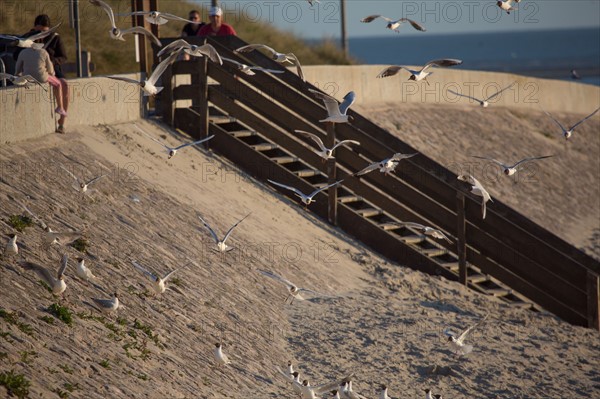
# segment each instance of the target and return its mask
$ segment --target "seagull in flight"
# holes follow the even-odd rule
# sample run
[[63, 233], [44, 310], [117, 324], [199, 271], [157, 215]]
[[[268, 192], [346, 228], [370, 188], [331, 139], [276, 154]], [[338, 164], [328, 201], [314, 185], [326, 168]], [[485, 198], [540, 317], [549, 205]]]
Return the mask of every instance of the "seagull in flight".
[[177, 147], [170, 147], [166, 145], [162, 142], [154, 138], [148, 134], [138, 126], [134, 124], [136, 128], [149, 138], [164, 147], [167, 151], [168, 155], [168, 159], [170, 159], [176, 155], [177, 151], [188, 146], [197, 145], [212, 139], [214, 135], [209, 136], [203, 139], [183, 144]]
[[202, 22], [195, 22], [178, 16], [173, 14], [156, 11], [137, 11], [130, 13], [124, 14], [120, 14], [120, 16], [144, 16], [145, 20], [152, 24], [159, 25], [165, 24], [170, 20], [176, 21], [180, 21], [193, 24], [199, 24]]
[[227, 232], [225, 236], [222, 240], [219, 240], [218, 236], [206, 221], [205, 222], [199, 214], [198, 217], [209, 231], [209, 232], [217, 245], [218, 252], [228, 252], [235, 249], [226, 245], [227, 240], [233, 231], [235, 227], [236, 227], [252, 213], [250, 213], [244, 217], [234, 224]]
[[302, 71], [301, 65], [297, 57], [292, 53], [283, 54], [276, 51], [270, 47], [263, 44], [248, 44], [250, 45], [243, 46], [233, 51], [239, 53], [249, 52], [253, 50], [263, 49], [268, 51], [272, 60], [279, 63], [283, 63], [287, 62], [291, 64], [296, 66], [297, 72], [299, 77], [305, 82], [305, 78]]
[[486, 108], [489, 106], [489, 101], [501, 94], [504, 91], [512, 87], [517, 83], [513, 81], [513, 83], [497, 92], [493, 94], [482, 100], [479, 99], [474, 97], [458, 93], [454, 91], [450, 90], [447, 91], [451, 93], [458, 96], [468, 98], [475, 101], [479, 103], [481, 107]]
[[407, 18], [401, 18], [397, 20], [380, 15], [370, 15], [360, 20], [360, 22], [365, 23], [369, 23], [378, 18], [382, 18], [389, 23], [385, 27], [398, 33], [399, 33], [399, 27], [404, 23], [408, 22], [414, 29], [425, 32], [427, 30], [423, 26], [412, 20]]
[[317, 189], [308, 195], [306, 195], [298, 189], [294, 187], [288, 186], [268, 179], [269, 182], [280, 187], [293, 191], [295, 195], [299, 197], [304, 205], [304, 209], [306, 210], [308, 205], [309, 205], [313, 202], [317, 201], [312, 199], [320, 192], [337, 185], [341, 183], [344, 180], [341, 180], [318, 189]]
[[458, 180], [463, 181], [471, 185], [470, 192], [478, 196], [482, 196], [482, 218], [485, 219], [486, 215], [486, 202], [491, 201], [493, 202], [490, 195], [476, 178], [468, 174], [463, 175], [459, 175], [457, 178]]
[[47, 92], [48, 90], [45, 85], [40, 82], [30, 75], [23, 75], [19, 76], [13, 75], [6, 73], [0, 73], [0, 80], [5, 79], [10, 81], [16, 86], [24, 86], [28, 88], [30, 84], [36, 84], [38, 85]]
[[210, 44], [199, 45], [201, 46], [191, 44], [183, 39], [179, 39], [172, 42], [163, 48], [158, 52], [157, 57], [160, 57], [165, 54], [174, 51], [182, 51], [192, 56], [199, 57], [207, 56], [212, 62], [222, 65], [222, 60], [216, 49]]
[[395, 75], [402, 69], [403, 69], [411, 73], [411, 74], [408, 80], [418, 81], [425, 80], [429, 84], [427, 77], [434, 73], [427, 70], [434, 66], [443, 67], [449, 67], [462, 64], [462, 60], [454, 59], [439, 59], [430, 61], [422, 67], [419, 71], [410, 69], [404, 66], [394, 65], [386, 68], [377, 75], [377, 78], [382, 78], [391, 76]]
[[475, 328], [479, 326], [488, 318], [489, 314], [486, 315], [486, 316], [475, 324], [465, 329], [457, 338], [450, 330], [446, 329], [444, 330], [444, 334], [448, 336], [448, 340], [453, 348], [454, 353], [458, 354], [465, 355], [469, 353], [473, 350], [473, 346], [465, 344], [464, 342], [468, 334]]
[[44, 247], [49, 247], [54, 244], [58, 244], [62, 245], [73, 241], [82, 236], [82, 232], [57, 232], [53, 230], [42, 220], [38, 217], [26, 206], [22, 203], [20, 203], [21, 207], [34, 219], [42, 229], [46, 231], [46, 234], [43, 238], [43, 243]]
[[342, 397], [346, 399], [366, 399], [364, 396], [357, 393], [353, 391], [352, 386], [352, 381], [348, 379], [348, 380], [343, 381], [342, 386], [341, 384], [342, 392]]
[[255, 69], [262, 72], [277, 73], [283, 73], [283, 70], [276, 70], [263, 68], [259, 66], [250, 66], [239, 62], [235, 60], [224, 57], [223, 56], [222, 60], [234, 64], [237, 69], [243, 73], [247, 74], [247, 75], [251, 76], [255, 75]]
[[62, 169], [66, 172], [74, 179], [77, 184], [77, 186], [73, 186], [75, 189], [83, 194], [87, 192], [90, 185], [91, 185], [102, 178], [108, 175], [106, 174], [100, 175], [87, 181], [82, 180], [75, 176], [75, 175], [62, 165], [60, 165], [61, 169]]
[[319, 91], [312, 89], [307, 89], [319, 99], [323, 100], [325, 106], [327, 110], [328, 114], [327, 118], [319, 121], [319, 122], [348, 123], [349, 119], [353, 119], [353, 117], [347, 115], [347, 111], [354, 102], [356, 96], [354, 91], [350, 91], [343, 99], [342, 103], [338, 105], [338, 101], [333, 97]]
[[126, 34], [134, 33], [141, 34], [145, 35], [147, 37], [159, 47], [163, 46], [160, 41], [154, 34], [143, 27], [137, 26], [130, 28], [122, 30], [116, 27], [115, 21], [115, 17], [112, 8], [108, 4], [101, 0], [89, 0], [90, 3], [103, 9], [107, 14], [111, 24], [110, 37], [116, 40], [124, 41], [126, 40], [122, 37]]
[[518, 166], [526, 163], [547, 158], [553, 157], [555, 155], [550, 155], [546, 156], [532, 157], [525, 158], [519, 161], [512, 165], [507, 165], [493, 158], [477, 156], [472, 156], [475, 158], [492, 161], [494, 163], [502, 167], [504, 174], [508, 176], [512, 176], [519, 170]]
[[64, 280], [64, 273], [68, 264], [68, 255], [64, 254], [62, 258], [61, 265], [57, 272], [56, 277], [46, 268], [38, 264], [26, 261], [20, 261], [19, 264], [26, 270], [34, 271], [38, 276], [41, 279], [49, 286], [52, 291], [53, 295], [61, 295], [66, 289], [66, 284]]
[[276, 370], [289, 382], [293, 382], [295, 378], [294, 374], [294, 370], [293, 366], [292, 361], [288, 361], [288, 365], [287, 372], [282, 371], [278, 366], [276, 366]]
[[401, 222], [399, 223], [395, 223], [401, 226], [406, 227], [413, 228], [422, 231], [425, 235], [430, 236], [437, 239], [443, 239], [452, 245], [452, 241], [441, 231], [437, 229], [427, 226], [412, 222]]
[[272, 272], [265, 270], [258, 269], [257, 271], [263, 275], [284, 284], [287, 288], [289, 292], [284, 301], [284, 303], [287, 303], [288, 299], [291, 299], [290, 304], [291, 305], [295, 299], [302, 301], [306, 299], [301, 295], [301, 292], [309, 293], [317, 297], [334, 298], [333, 296], [326, 295], [315, 291], [297, 286], [287, 279]]
[[568, 129], [567, 129], [549, 113], [545, 111], [544, 111], [560, 128], [561, 129], [566, 140], [568, 140], [571, 136], [575, 128], [588, 119], [595, 115], [600, 109], [600, 107], [597, 109], [589, 115], [584, 118], [573, 125]]
[[294, 131], [304, 136], [312, 139], [319, 147], [321, 151], [315, 151], [322, 159], [323, 163], [328, 159], [333, 158], [333, 152], [337, 147], [351, 144], [356, 145], [360, 145], [360, 142], [353, 140], [344, 140], [339, 142], [330, 149], [325, 146], [320, 137], [315, 134], [300, 130], [296, 130]]
[[161, 294], [165, 292], [166, 288], [165, 284], [168, 279], [178, 270], [176, 269], [168, 273], [163, 277], [159, 277], [152, 273], [142, 266], [133, 260], [132, 262], [131, 262], [136, 269], [144, 274], [152, 280], [153, 284], [153, 289], [156, 294]]
[[[497, 2], [497, 6], [501, 8], [503, 10], [507, 12], [507, 14], [510, 14], [510, 11], [514, 11], [518, 9], [516, 7], [512, 7], [512, 2], [513, 0], [507, 0], [501, 1], [503, 0], [498, 0]], [[518, 3], [522, 0], [514, 0], [517, 4]]]
[[112, 79], [119, 80], [138, 85], [140, 86], [145, 96], [154, 96], [164, 88], [155, 86], [159, 78], [170, 64], [175, 61], [177, 56], [178, 56], [178, 52], [172, 52], [169, 56], [159, 63], [148, 79], [142, 81], [138, 81], [134, 79], [118, 76], [106, 76]]
[[0, 34], [0, 39], [12, 40], [18, 42], [14, 45], [17, 47], [26, 48], [40, 49], [44, 48], [44, 43], [36, 43], [37, 40], [43, 39], [48, 36], [52, 34], [60, 27], [61, 23], [58, 24], [46, 31], [42, 31], [33, 35], [26, 37], [22, 37], [10, 35]]
[[398, 165], [401, 160], [413, 157], [419, 153], [409, 154], [395, 153], [391, 158], [385, 159], [381, 161], [372, 163], [363, 169], [353, 174], [353, 176], [361, 176], [378, 169], [387, 176], [389, 173], [393, 172]]
[[221, 343], [215, 343], [215, 348], [213, 352], [214, 357], [216, 362], [217, 362], [218, 367], [221, 367], [225, 365], [231, 364], [231, 362], [228, 358], [223, 352]]

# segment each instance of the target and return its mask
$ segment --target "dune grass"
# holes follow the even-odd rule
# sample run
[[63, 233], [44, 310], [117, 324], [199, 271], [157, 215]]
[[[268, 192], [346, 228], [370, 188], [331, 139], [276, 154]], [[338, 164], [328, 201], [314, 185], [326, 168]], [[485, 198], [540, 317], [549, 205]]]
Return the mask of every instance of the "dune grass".
[[[109, 34], [110, 24], [107, 16], [101, 9], [92, 5], [86, 0], [80, 0], [81, 36], [82, 49], [91, 52], [92, 60], [96, 67], [94, 75], [103, 75], [138, 71], [139, 68], [135, 61], [134, 44], [134, 37], [127, 34], [125, 43], [110, 39]], [[234, 26], [239, 36], [248, 43], [264, 43], [276, 49], [284, 49], [295, 53], [304, 65], [319, 64], [348, 64], [352, 63], [333, 42], [325, 40], [315, 46], [309, 46], [300, 38], [291, 33], [281, 31], [265, 22], [247, 20], [237, 15], [226, 14], [224, 20]], [[69, 27], [67, 0], [48, 2], [42, 1], [2, 0], [2, 12], [0, 12], [0, 29], [3, 33], [20, 34], [27, 32], [32, 26], [36, 15], [43, 13], [49, 14], [53, 25], [62, 22], [58, 32], [62, 37], [68, 52], [69, 62], [75, 62], [75, 43], [74, 30]], [[202, 11], [203, 19], [207, 20], [207, 14], [200, 4], [173, 0], [160, 0], [158, 3], [160, 12], [168, 12], [186, 18], [191, 9]], [[159, 27], [159, 37], [179, 37], [184, 23], [172, 21]], [[115, 10], [115, 14], [123, 14], [130, 11], [130, 0], [105, 0]], [[131, 26], [131, 17], [116, 16], [118, 27], [125, 28]]]

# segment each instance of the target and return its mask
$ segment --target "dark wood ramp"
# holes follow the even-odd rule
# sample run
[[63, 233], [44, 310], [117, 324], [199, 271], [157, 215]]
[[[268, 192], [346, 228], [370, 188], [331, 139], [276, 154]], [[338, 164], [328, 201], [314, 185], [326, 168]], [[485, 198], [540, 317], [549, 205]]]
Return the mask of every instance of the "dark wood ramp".
[[[324, 105], [307, 90], [316, 88], [256, 51], [240, 55], [231, 50], [247, 44], [237, 37], [207, 39], [223, 56], [241, 62], [285, 71], [281, 74], [257, 73], [253, 76], [245, 75], [226, 62], [221, 66], [202, 59], [175, 63], [163, 76], [164, 89], [159, 99], [161, 115], [167, 123], [199, 138], [214, 134], [210, 147], [237, 164], [251, 175], [263, 181], [269, 179], [296, 187], [306, 193], [343, 178], [342, 185], [318, 194], [309, 209], [388, 258], [408, 267], [459, 281], [478, 291], [499, 297], [517, 307], [543, 308], [572, 323], [599, 329], [599, 262], [504, 204], [496, 197], [488, 206], [486, 219], [481, 218], [481, 200], [469, 193], [453, 172], [422, 154], [402, 161], [394, 173], [386, 176], [376, 171], [357, 178], [351, 175], [372, 162], [388, 158], [396, 152], [416, 154], [416, 150], [354, 111], [348, 113], [355, 119], [349, 124], [327, 124], [318, 122], [326, 116]], [[326, 146], [343, 139], [358, 140], [362, 145], [352, 148], [337, 148], [335, 158], [324, 162], [313, 150], [315, 143], [294, 133], [295, 128], [321, 134]], [[400, 221], [411, 221], [441, 229], [454, 243], [431, 239], [412, 229], [395, 225]], [[191, 84], [175, 86], [178, 75], [191, 75]], [[176, 100], [191, 100], [192, 107], [176, 107]], [[282, 194], [296, 198], [289, 190], [281, 189]], [[204, 38], [192, 38], [198, 44], [203, 44]], [[165, 45], [174, 39], [161, 39]], [[337, 93], [340, 99], [345, 93]]]

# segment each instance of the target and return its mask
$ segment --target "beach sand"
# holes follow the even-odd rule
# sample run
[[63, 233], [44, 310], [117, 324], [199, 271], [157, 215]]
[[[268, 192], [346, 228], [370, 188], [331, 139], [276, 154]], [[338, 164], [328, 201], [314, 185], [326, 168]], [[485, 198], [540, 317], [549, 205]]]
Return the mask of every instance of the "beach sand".
[[[63, 252], [70, 255], [65, 306], [73, 313], [73, 326], [68, 326], [45, 310], [57, 300], [38, 283], [38, 278], [8, 258], [0, 259], [0, 307], [15, 317], [0, 317], [0, 373], [12, 370], [31, 381], [30, 396], [50, 398], [70, 389], [69, 398], [293, 398], [293, 391], [274, 369], [290, 360], [313, 385], [354, 372], [354, 390], [373, 399], [380, 384], [387, 383], [391, 397], [422, 398], [427, 387], [447, 398], [560, 398], [593, 397], [600, 389], [600, 333], [571, 325], [547, 313], [512, 308], [498, 299], [478, 294], [458, 284], [391, 263], [278, 193], [211, 153], [189, 147], [168, 161], [161, 147], [142, 135], [130, 124], [72, 127], [67, 135], [54, 135], [1, 147], [0, 218], [1, 233], [13, 233], [7, 218], [21, 213], [20, 200], [55, 230], [82, 230], [89, 245], [85, 257], [98, 280], [89, 285], [74, 277], [74, 259], [82, 254], [70, 246], [41, 249], [42, 230], [35, 225], [18, 234], [22, 258], [56, 268]], [[561, 154], [540, 167], [535, 183], [486, 182], [491, 192], [560, 235], [578, 230], [579, 239], [589, 238], [588, 230], [580, 232], [584, 217], [598, 215], [597, 176], [590, 163], [598, 158], [597, 120], [592, 122], [565, 150], [562, 140], [541, 136], [534, 155]], [[378, 120], [386, 128], [398, 124], [408, 142], [441, 162], [464, 162], [469, 154], [517, 157], [530, 155], [523, 127], [550, 129], [550, 123], [501, 109], [491, 111], [488, 122], [462, 116], [460, 125], [444, 123], [459, 115], [481, 115], [477, 108], [430, 108], [421, 116], [410, 108]], [[341, 298], [311, 300], [284, 305], [285, 287], [255, 271], [260, 267], [282, 275], [302, 286]], [[466, 340], [476, 348], [463, 358], [451, 354], [443, 329], [460, 331], [488, 314], [490, 318]], [[130, 265], [133, 259], [160, 275], [179, 267], [165, 294], [152, 298], [145, 277]], [[235, 229], [228, 243], [237, 249], [224, 255], [213, 252], [214, 243], [197, 217], [198, 213], [221, 234], [250, 211], [251, 215]], [[59, 163], [87, 178], [109, 172], [85, 199], [71, 187], [73, 180], [59, 167]], [[88, 304], [93, 296], [105, 298], [117, 290], [124, 307], [105, 319]], [[139, 120], [138, 125], [173, 146], [181, 142], [159, 124]], [[233, 365], [216, 369], [211, 352], [219, 340]], [[463, 131], [472, 128], [497, 132], [477, 147]], [[552, 207], [553, 217], [544, 219], [543, 205]], [[513, 129], [515, 143], [508, 146], [505, 135]], [[508, 149], [506, 155], [493, 152], [497, 146]], [[463, 147], [447, 148], [458, 141]]]

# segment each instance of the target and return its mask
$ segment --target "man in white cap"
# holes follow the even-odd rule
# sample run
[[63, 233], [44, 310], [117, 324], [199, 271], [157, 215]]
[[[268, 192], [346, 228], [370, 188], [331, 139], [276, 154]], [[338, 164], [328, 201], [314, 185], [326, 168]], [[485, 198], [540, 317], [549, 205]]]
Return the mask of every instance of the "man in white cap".
[[236, 33], [232, 26], [222, 22], [223, 14], [223, 10], [219, 7], [211, 7], [209, 11], [209, 17], [210, 23], [204, 26], [198, 31], [197, 36], [223, 36], [236, 35]]

